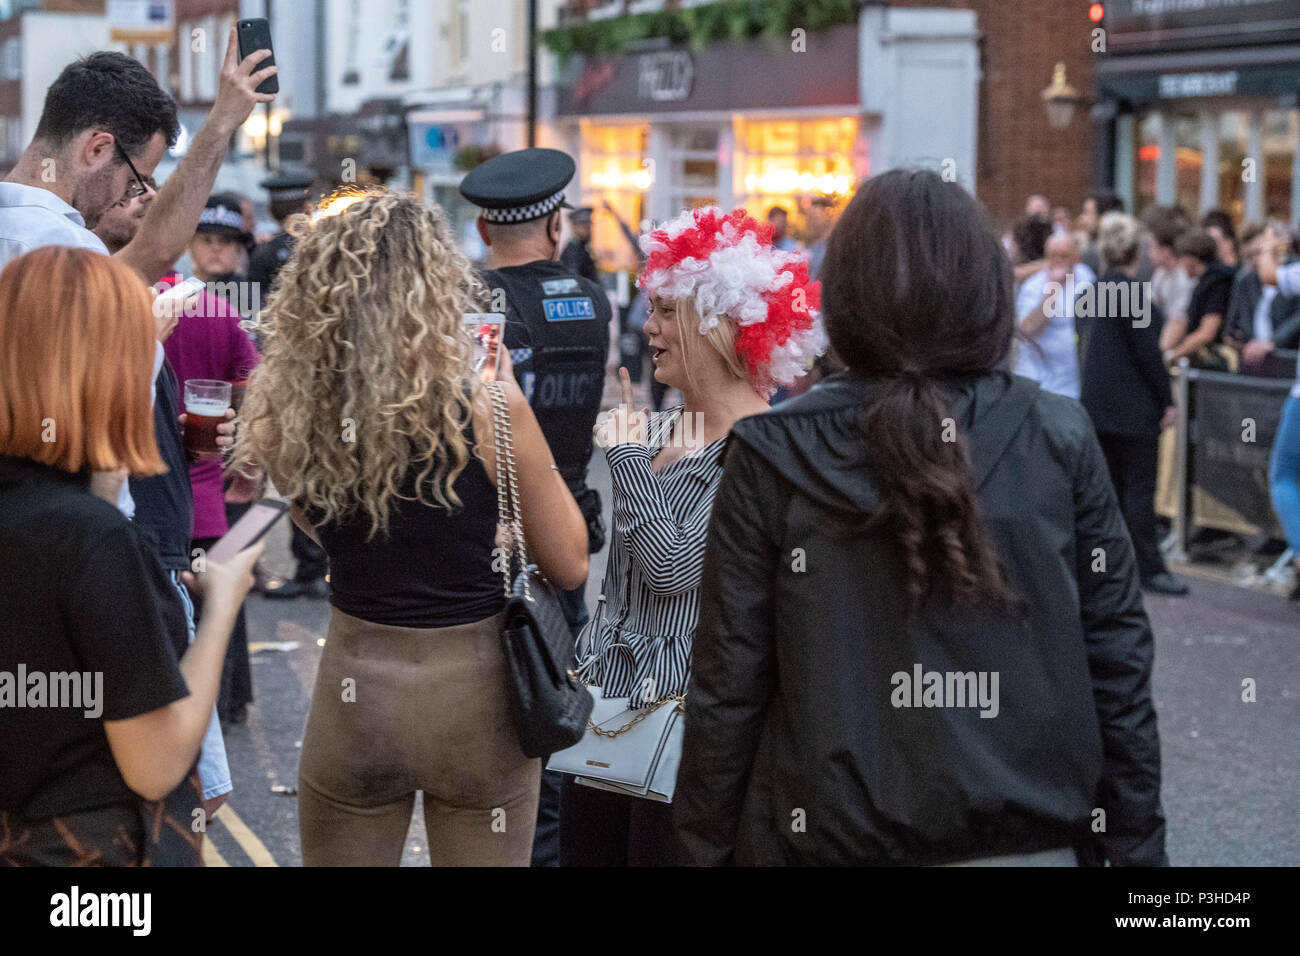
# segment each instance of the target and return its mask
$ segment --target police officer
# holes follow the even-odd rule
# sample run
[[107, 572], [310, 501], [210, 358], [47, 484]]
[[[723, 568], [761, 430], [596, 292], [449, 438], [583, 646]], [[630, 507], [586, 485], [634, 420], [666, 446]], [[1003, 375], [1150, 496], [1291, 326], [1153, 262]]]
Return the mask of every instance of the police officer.
[[561, 255], [561, 261], [570, 271], [599, 284], [599, 271], [590, 251], [590, 244], [592, 240], [592, 221], [593, 209], [589, 207], [579, 207], [571, 212], [570, 219], [573, 235]]
[[[294, 240], [285, 227], [290, 217], [305, 210], [313, 181], [310, 177], [282, 174], [261, 182], [262, 187], [268, 191], [270, 212], [281, 231], [268, 241], [257, 246], [250, 259], [250, 280], [256, 283], [261, 301], [264, 305], [271, 293], [280, 271], [292, 252]], [[301, 597], [322, 598], [329, 597], [325, 579], [329, 564], [324, 550], [293, 523], [291, 523], [291, 552], [296, 562], [296, 570], [292, 579], [277, 583], [269, 583], [261, 589], [268, 598], [285, 599]]]
[[261, 186], [268, 191], [270, 213], [280, 227], [280, 231], [272, 239], [257, 246], [250, 257], [249, 280], [259, 284], [261, 297], [265, 301], [280, 270], [292, 251], [293, 239], [286, 229], [287, 220], [293, 215], [305, 210], [313, 180], [307, 177], [282, 174], [262, 182]]
[[[532, 148], [499, 155], [474, 168], [461, 183], [462, 196], [482, 209], [476, 225], [488, 252], [488, 270], [481, 276], [491, 295], [491, 310], [505, 313], [504, 343], [511, 353], [515, 375], [535, 414], [560, 471], [588, 522], [590, 552], [596, 553], [605, 541], [598, 493], [586, 486], [586, 473], [593, 446], [593, 427], [601, 406], [612, 313], [608, 298], [595, 282], [577, 275], [560, 262], [561, 210], [568, 208], [563, 192], [576, 171], [573, 159], [559, 150]], [[532, 864], [558, 865], [559, 774], [546, 772], [543, 778]], [[576, 637], [587, 620], [583, 587], [561, 593], [567, 619]]]

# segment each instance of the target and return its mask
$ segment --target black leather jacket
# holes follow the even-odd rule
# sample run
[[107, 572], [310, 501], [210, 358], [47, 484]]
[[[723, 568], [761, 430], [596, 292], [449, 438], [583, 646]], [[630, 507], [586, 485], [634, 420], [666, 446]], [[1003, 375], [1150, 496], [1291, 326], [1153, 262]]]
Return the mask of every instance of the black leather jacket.
[[[733, 430], [709, 531], [674, 813], [688, 862], [696, 864], [931, 864], [1074, 845], [1084, 863], [1165, 864], [1159, 745], [1150, 682], [1154, 650], [1131, 548], [1092, 424], [1078, 402], [1030, 387], [1023, 402], [1002, 404], [1014, 377], [1000, 372], [951, 387], [948, 402], [958, 430], [970, 435], [981, 513], [1010, 584], [1026, 606], [1019, 616], [980, 606], [958, 609], [935, 597], [908, 619], [899, 556], [885, 534], [852, 535], [840, 530], [880, 506], [870, 458], [854, 419], [879, 385], [845, 372], [768, 413], [742, 420]], [[897, 675], [922, 671], [999, 673], [997, 708], [899, 706]], [[992, 434], [981, 424], [990, 413], [1004, 425]]]

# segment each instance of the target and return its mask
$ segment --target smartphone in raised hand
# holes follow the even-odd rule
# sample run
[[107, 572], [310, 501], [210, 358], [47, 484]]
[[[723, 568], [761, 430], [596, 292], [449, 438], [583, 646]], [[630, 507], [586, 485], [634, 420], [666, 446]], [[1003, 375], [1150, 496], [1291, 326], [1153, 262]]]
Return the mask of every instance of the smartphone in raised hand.
[[[237, 35], [240, 61], [259, 49], [272, 50], [271, 56], [259, 63], [255, 69], [260, 70], [276, 65], [273, 49], [269, 21], [264, 18], [240, 19], [237, 24]], [[277, 94], [279, 91], [278, 76], [271, 76], [265, 80], [256, 88], [256, 92], [262, 94]]]
[[491, 379], [495, 380], [499, 366], [499, 349], [503, 347], [504, 314], [496, 313], [465, 313], [462, 317], [463, 325], [474, 341], [473, 367], [476, 374], [482, 374], [485, 366], [491, 363]]

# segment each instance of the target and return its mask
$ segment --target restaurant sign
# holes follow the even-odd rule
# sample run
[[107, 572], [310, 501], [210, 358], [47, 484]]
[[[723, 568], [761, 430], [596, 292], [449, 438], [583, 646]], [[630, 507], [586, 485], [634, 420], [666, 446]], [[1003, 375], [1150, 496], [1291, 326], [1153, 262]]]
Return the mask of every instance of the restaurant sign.
[[698, 111], [732, 112], [736, 110], [833, 106], [854, 106], [859, 103], [857, 26], [848, 25], [808, 34], [806, 48], [792, 49], [792, 44], [759, 40], [747, 42], [722, 41], [697, 52], [671, 44], [665, 39], [646, 41], [617, 54], [572, 58], [560, 90], [559, 114], [583, 116]]

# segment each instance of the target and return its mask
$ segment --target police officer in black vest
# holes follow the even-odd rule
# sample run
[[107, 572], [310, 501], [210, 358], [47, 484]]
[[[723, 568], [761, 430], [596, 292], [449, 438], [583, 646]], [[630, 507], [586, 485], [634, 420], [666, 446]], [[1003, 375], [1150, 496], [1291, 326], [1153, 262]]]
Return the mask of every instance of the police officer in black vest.
[[[577, 275], [560, 262], [561, 210], [569, 208], [563, 193], [576, 171], [573, 159], [559, 150], [531, 148], [500, 155], [479, 165], [464, 178], [460, 188], [465, 198], [481, 208], [477, 229], [488, 249], [488, 270], [481, 276], [491, 295], [490, 309], [506, 314], [504, 341], [510, 350], [516, 377], [535, 414], [563, 476], [588, 522], [590, 552], [595, 553], [605, 544], [599, 496], [586, 485], [587, 466], [592, 453], [594, 424], [601, 407], [612, 314], [608, 298], [597, 283]], [[558, 865], [559, 774], [544, 773], [532, 864]], [[563, 593], [566, 616], [576, 638], [587, 620], [583, 587]]]
[[281, 174], [260, 183], [268, 193], [270, 213], [281, 229], [272, 239], [256, 246], [250, 257], [249, 280], [259, 283], [261, 300], [265, 304], [280, 270], [291, 254], [294, 240], [286, 228], [287, 221], [295, 214], [305, 211], [313, 181], [310, 177]]

